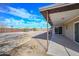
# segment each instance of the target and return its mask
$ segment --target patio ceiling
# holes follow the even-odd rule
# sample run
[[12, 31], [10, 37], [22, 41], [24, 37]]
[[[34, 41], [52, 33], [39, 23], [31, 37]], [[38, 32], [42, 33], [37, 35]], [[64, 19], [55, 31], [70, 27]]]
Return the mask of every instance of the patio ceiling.
[[79, 9], [74, 9], [76, 10], [71, 10], [62, 12], [54, 13], [49, 14], [50, 19], [54, 26], [55, 25], [56, 26], [61, 25], [65, 22], [72, 19], [74, 17], [78, 16], [79, 14]]
[[[79, 3], [72, 3], [74, 4], [66, 3], [60, 4], [62, 3], [58, 4], [51, 5], [44, 7], [40, 8], [40, 10], [43, 15], [46, 19], [46, 21], [47, 19], [50, 24], [52, 27], [52, 24], [56, 26], [57, 25], [58, 26], [59, 25], [63, 25], [63, 23], [67, 21], [72, 21], [70, 20], [79, 15]], [[48, 16], [47, 17], [47, 15], [48, 15]]]

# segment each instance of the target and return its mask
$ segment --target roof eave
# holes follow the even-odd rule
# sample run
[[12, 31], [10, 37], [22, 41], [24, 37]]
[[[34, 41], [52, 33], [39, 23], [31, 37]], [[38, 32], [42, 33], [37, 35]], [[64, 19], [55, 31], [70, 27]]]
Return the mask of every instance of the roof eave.
[[47, 6], [46, 6], [39, 8], [40, 11], [44, 11], [52, 9], [58, 8], [70, 5], [75, 4], [76, 3], [58, 3], [54, 4], [51, 5]]

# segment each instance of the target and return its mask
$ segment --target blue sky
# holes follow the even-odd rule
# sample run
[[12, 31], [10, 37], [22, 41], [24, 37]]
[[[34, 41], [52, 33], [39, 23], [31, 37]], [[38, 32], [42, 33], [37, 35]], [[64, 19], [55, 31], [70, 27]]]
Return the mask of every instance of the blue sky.
[[[6, 3], [8, 4], [0, 4], [0, 25], [3, 26], [15, 28], [47, 28], [47, 27], [46, 23], [47, 25], [46, 21], [42, 15], [39, 10], [40, 7], [46, 6], [51, 4], [53, 3], [15, 3], [17, 4], [13, 3], [15, 4], [11, 3]], [[50, 24], [49, 27], [50, 29]]]

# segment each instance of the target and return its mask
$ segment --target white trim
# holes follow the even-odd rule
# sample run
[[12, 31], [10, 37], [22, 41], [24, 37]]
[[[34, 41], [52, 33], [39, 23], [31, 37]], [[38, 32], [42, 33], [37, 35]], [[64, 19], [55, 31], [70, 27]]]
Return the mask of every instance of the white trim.
[[63, 23], [66, 24], [70, 22], [79, 17], [79, 15], [77, 16], [76, 16], [70, 19]]
[[77, 22], [74, 22], [73, 27], [73, 37], [74, 35], [73, 39], [74, 39], [73, 41], [77, 44], [79, 45], [79, 43], [75, 41], [75, 25], [77, 23], [79, 23], [79, 21], [75, 21]]

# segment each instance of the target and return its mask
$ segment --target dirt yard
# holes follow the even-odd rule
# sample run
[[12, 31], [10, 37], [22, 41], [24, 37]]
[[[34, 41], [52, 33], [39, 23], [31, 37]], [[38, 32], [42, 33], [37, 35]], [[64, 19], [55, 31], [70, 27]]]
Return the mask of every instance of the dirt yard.
[[[26, 43], [15, 48], [11, 50], [9, 54], [13, 56], [37, 56], [41, 55], [41, 56], [46, 54], [46, 49], [44, 45], [43, 47], [41, 43], [42, 43], [41, 41], [40, 43], [39, 40], [32, 39], [32, 40]], [[44, 42], [43, 43], [46, 43], [46, 41], [42, 41]]]
[[[24, 42], [24, 43], [18, 46], [17, 46], [8, 51], [5, 54], [8, 54], [12, 56], [43, 56], [48, 54], [46, 54], [46, 49], [47, 49], [47, 40], [45, 38], [42, 38], [42, 37], [45, 37], [45, 34], [43, 35], [42, 34], [45, 33], [44, 31], [42, 32], [42, 31], [39, 31], [39, 32], [37, 31], [34, 32], [32, 31], [32, 32], [28, 32], [28, 33], [26, 32], [25, 33], [21, 33], [21, 34], [24, 34], [25, 36], [23, 36], [28, 38], [22, 38], [20, 39], [19, 37], [19, 40], [23, 39], [24, 41], [26, 41], [26, 40], [31, 39], [28, 42]], [[18, 37], [19, 35], [15, 37]], [[42, 37], [39, 36], [42, 35]], [[11, 35], [13, 35], [11, 34]], [[28, 35], [30, 35], [28, 36]], [[10, 36], [10, 35], [9, 35]], [[14, 35], [15, 36], [15, 35]], [[20, 36], [21, 37], [21, 36]], [[15, 38], [14, 38], [15, 39]], [[17, 39], [16, 40], [17, 40]]]

